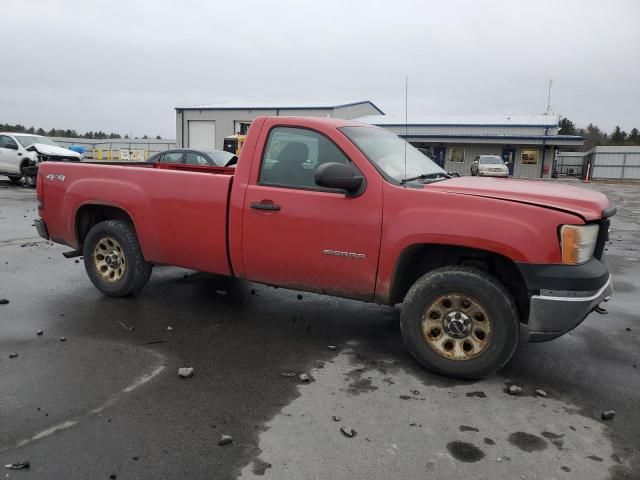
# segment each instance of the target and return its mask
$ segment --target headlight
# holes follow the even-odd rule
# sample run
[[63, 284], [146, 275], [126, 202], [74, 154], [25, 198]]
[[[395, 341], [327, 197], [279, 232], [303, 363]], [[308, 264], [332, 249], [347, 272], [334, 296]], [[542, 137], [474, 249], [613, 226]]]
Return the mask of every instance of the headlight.
[[596, 245], [600, 225], [594, 224], [580, 226], [576, 225], [563, 225], [560, 232], [561, 242], [562, 262], [565, 264], [580, 264], [585, 262], [592, 258]]

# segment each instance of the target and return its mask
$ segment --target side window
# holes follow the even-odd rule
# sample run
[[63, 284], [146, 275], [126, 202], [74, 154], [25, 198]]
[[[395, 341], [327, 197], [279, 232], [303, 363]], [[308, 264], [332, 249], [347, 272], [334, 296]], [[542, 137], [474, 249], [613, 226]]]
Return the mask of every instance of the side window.
[[188, 152], [186, 155], [186, 164], [202, 166], [210, 166], [210, 162], [203, 156], [199, 154], [192, 152]]
[[13, 146], [13, 147], [17, 147], [17, 145], [15, 141], [10, 137], [5, 135], [0, 135], [0, 148], [7, 148]]
[[170, 152], [163, 154], [161, 162], [164, 163], [181, 163], [182, 158], [183, 154], [182, 152]]
[[286, 186], [312, 188], [322, 188], [315, 184], [314, 176], [317, 168], [324, 163], [333, 162], [350, 165], [350, 161], [337, 147], [333, 142], [323, 135], [313, 131], [301, 128], [276, 127], [271, 130], [268, 138], [260, 173], [259, 183]]

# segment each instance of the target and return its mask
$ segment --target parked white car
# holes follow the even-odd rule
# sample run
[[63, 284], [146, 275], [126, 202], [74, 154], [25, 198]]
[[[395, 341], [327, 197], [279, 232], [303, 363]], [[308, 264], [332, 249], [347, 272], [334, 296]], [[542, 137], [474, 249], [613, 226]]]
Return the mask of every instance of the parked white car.
[[507, 166], [499, 155], [477, 155], [474, 160], [471, 167], [471, 176], [478, 176], [507, 177], [509, 176], [509, 171]]
[[0, 132], [0, 175], [8, 176], [13, 183], [19, 184], [23, 181], [28, 186], [35, 186], [36, 177], [39, 163], [43, 161], [79, 161], [83, 160], [83, 155], [74, 151], [61, 147], [52, 140], [44, 136], [20, 133], [6, 133]]

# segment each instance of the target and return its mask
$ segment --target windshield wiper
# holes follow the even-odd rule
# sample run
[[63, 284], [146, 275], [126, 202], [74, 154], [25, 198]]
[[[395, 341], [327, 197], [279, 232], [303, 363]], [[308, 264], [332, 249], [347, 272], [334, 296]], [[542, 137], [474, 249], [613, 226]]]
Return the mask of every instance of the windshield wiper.
[[433, 179], [440, 177], [446, 178], [447, 179], [452, 177], [446, 173], [442, 172], [436, 172], [434, 173], [423, 174], [413, 177], [406, 178], [401, 180], [400, 183], [403, 184], [416, 180]]

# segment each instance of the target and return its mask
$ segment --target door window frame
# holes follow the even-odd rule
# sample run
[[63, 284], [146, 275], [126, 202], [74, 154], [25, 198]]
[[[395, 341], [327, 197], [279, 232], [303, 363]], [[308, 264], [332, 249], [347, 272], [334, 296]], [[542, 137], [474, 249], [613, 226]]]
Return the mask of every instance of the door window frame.
[[[2, 134], [4, 135], [0, 135], [0, 137], [5, 137], [10, 141], [4, 144], [7, 145], [11, 142], [17, 147], [19, 148], [10, 150], [18, 150], [20, 147], [19, 143], [12, 137], [10, 135]], [[0, 146], [0, 148], [8, 148], [5, 146]]]
[[[281, 124], [271, 126], [266, 134], [260, 161], [258, 168], [258, 176], [256, 184], [260, 186], [298, 190], [340, 194], [353, 198], [361, 195], [366, 191], [367, 183], [366, 177], [348, 155], [328, 136], [324, 133], [314, 128]], [[342, 189], [334, 189], [316, 186], [316, 187], [301, 186], [280, 184], [265, 182], [261, 181], [262, 168], [266, 158], [267, 148], [272, 131], [277, 128], [283, 128], [296, 129], [313, 132], [320, 135], [333, 144], [338, 151], [346, 158], [350, 165], [354, 170], [354, 174], [362, 176], [364, 180], [362, 188], [354, 195], [350, 195]]]

